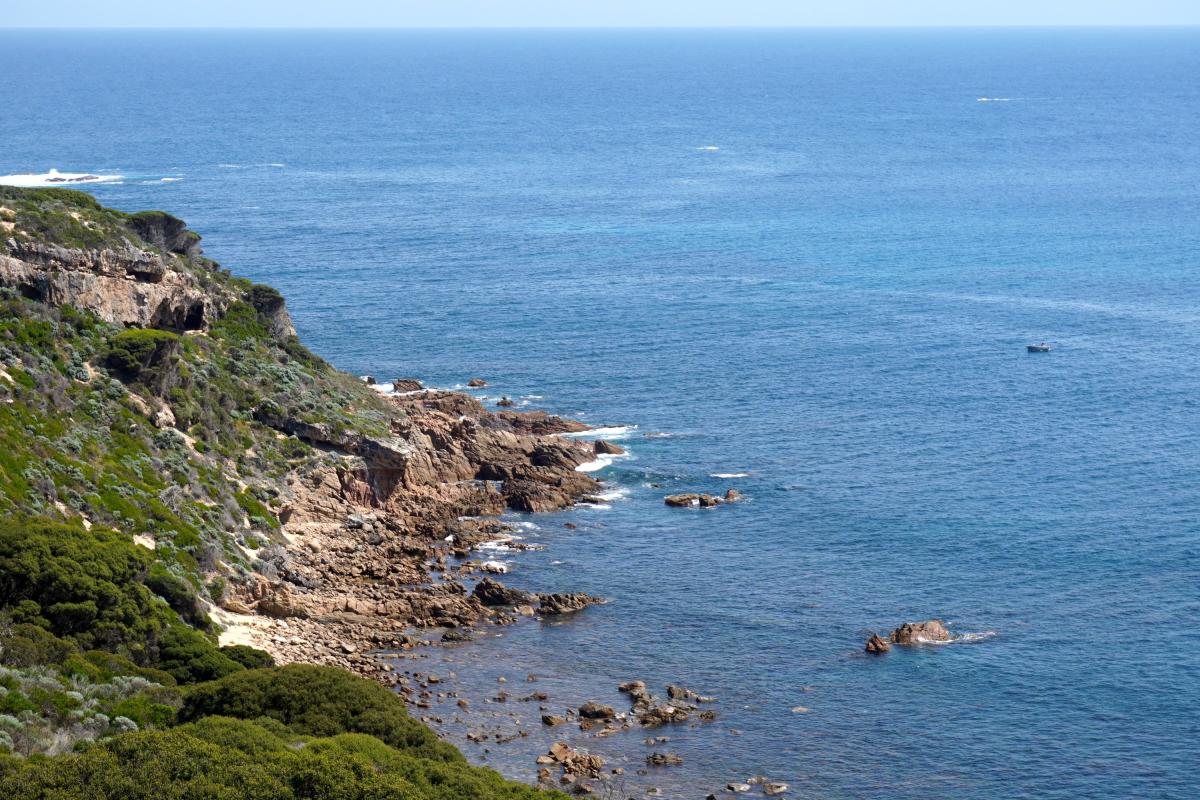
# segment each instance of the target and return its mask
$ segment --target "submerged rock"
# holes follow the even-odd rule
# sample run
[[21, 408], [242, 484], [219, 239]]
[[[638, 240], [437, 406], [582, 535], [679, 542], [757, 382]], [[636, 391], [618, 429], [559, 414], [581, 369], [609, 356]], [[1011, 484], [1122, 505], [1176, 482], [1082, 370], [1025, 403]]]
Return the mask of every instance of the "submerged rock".
[[681, 765], [685, 762], [682, 757], [674, 753], [664, 753], [656, 752], [646, 756], [646, 764], [652, 766], [660, 766]]
[[890, 638], [892, 643], [905, 646], [924, 643], [949, 641], [951, 637], [942, 620], [934, 619], [912, 623], [905, 623], [893, 631]]

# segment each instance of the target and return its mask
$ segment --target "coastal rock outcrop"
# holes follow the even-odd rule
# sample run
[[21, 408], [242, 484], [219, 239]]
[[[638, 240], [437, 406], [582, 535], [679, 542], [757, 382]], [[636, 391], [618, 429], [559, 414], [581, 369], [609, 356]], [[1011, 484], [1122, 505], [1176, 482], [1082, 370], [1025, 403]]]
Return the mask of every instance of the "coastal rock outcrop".
[[535, 594], [508, 587], [498, 581], [488, 578], [484, 578], [475, 585], [472, 594], [479, 602], [488, 607], [505, 606], [515, 606], [533, 602], [537, 599]]
[[579, 611], [590, 605], [603, 603], [604, 599], [582, 592], [576, 593], [555, 593], [539, 595], [539, 601], [538, 612], [544, 615], [563, 615]]
[[399, 393], [420, 391], [425, 388], [421, 381], [414, 379], [398, 378], [392, 381], [393, 391]]
[[719, 505], [723, 502], [721, 498], [711, 495], [699, 493], [682, 493], [680, 494], [670, 495], [664, 498], [665, 505], [675, 507], [711, 507]]
[[873, 634], [868, 640], [865, 646], [865, 652], [872, 654], [881, 654], [887, 652], [891, 649], [890, 643], [878, 634]]
[[934, 619], [919, 622], [905, 623], [894, 630], [891, 634], [890, 639], [892, 643], [905, 646], [918, 644], [950, 641], [951, 637], [943, 621]]

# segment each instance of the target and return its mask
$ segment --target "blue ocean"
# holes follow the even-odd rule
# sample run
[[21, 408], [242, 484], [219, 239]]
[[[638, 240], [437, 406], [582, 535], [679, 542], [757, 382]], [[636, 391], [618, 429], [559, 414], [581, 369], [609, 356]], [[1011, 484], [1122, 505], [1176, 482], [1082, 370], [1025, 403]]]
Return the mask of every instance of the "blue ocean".
[[[763, 31], [0, 32], [0, 174], [60, 170], [122, 177], [88, 187], [104, 203], [128, 210], [162, 207], [186, 219], [222, 265], [283, 290], [304, 342], [345, 370], [450, 387], [481, 376], [492, 384], [477, 393], [605, 425], [629, 453], [596, 474], [607, 482], [603, 505], [515, 520], [540, 551], [507, 555], [507, 583], [544, 590], [588, 590], [612, 601], [555, 626], [527, 620], [403, 668], [453, 671], [464, 697], [496, 718], [485, 726], [440, 708], [441, 730], [472, 757], [527, 781], [554, 733], [541, 731], [533, 704], [486, 704], [500, 674], [520, 693], [533, 672], [553, 709], [593, 699], [621, 706], [618, 682], [682, 683], [719, 699], [715, 724], [659, 731], [686, 763], [636, 775], [649, 751], [638, 732], [580, 742], [629, 769], [615, 796], [699, 797], [756, 773], [789, 783], [791, 798], [1192, 798], [1200, 754], [1200, 29], [838, 30]], [[925, 618], [943, 618], [961, 641], [868, 657], [862, 647], [869, 634]], [[735, 488], [746, 501], [710, 510], [666, 508], [664, 494]], [[468, 730], [509, 725], [532, 734], [508, 745], [468, 743]]]

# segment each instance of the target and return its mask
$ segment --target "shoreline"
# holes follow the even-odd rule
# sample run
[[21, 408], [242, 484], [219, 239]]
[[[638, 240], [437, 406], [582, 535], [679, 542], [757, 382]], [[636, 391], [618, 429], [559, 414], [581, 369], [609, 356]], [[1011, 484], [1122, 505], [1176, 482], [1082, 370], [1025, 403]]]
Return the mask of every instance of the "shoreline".
[[[570, 624], [574, 615], [607, 601], [562, 587], [538, 587], [549, 594], [510, 589], [501, 583], [508, 567], [498, 559], [544, 546], [523, 541], [522, 532], [536, 527], [504, 518], [513, 509], [545, 516], [580, 506], [603, 508], [626, 493], [591, 476], [630, 454], [604, 437], [624, 438], [638, 426], [594, 426], [536, 411], [485, 408], [477, 397], [458, 390], [423, 389], [380, 394], [419, 417], [448, 407], [471, 412], [486, 423], [495, 415], [533, 440], [506, 438], [507, 454], [551, 444], [563, 448], [553, 469], [556, 480], [568, 479], [574, 486], [547, 506], [534, 501], [524, 509], [492, 505], [482, 513], [422, 516], [420, 546], [408, 541], [410, 577], [420, 576], [404, 590], [430, 601], [431, 616], [398, 615], [354, 595], [352, 586], [342, 582], [336, 589], [344, 598], [340, 609], [308, 614], [304, 595], [286, 586], [263, 591], [254, 608], [233, 596], [212, 609], [213, 618], [222, 626], [221, 644], [247, 644], [267, 651], [280, 663], [319, 663], [342, 667], [380, 682], [398, 692], [416, 717], [475, 758], [517, 781], [584, 794], [637, 786], [651, 797], [660, 791], [657, 778], [687, 774], [667, 742], [690, 727], [711, 725], [720, 714], [693, 701], [715, 702], [683, 687], [651, 687], [634, 700], [614, 686], [598, 697], [573, 696], [571, 689], [546, 693], [533, 666], [523, 675], [496, 676], [495, 692], [487, 692], [489, 666], [469, 663], [480, 647], [472, 640], [505, 636], [509, 626], [527, 624]], [[352, 492], [336, 514], [298, 514], [300, 503], [315, 504], [300, 492], [296, 510], [282, 527], [288, 556], [308, 560], [312, 552], [309, 536], [363, 541], [362, 532], [388, 529], [388, 509], [353, 501], [363, 496]], [[592, 703], [612, 712], [592, 719], [580, 711]], [[518, 741], [523, 754], [492, 751]], [[406, 491], [422, 496], [431, 486], [409, 486]], [[499, 586], [499, 596], [484, 596], [480, 588]], [[530, 754], [527, 746], [535, 741], [541, 753]], [[344, 514], [350, 525], [337, 526], [338, 515]], [[319, 499], [330, 501], [327, 484]]]

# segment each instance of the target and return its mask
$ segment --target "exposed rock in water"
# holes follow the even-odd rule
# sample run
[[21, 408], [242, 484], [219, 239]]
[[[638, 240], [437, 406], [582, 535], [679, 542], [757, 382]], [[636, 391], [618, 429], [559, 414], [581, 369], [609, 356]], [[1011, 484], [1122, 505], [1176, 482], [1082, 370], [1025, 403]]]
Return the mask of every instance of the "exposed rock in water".
[[593, 449], [596, 454], [620, 455], [626, 452], [623, 448], [618, 445], [612, 443], [598, 438], [593, 444]]
[[542, 724], [549, 727], [553, 727], [564, 724], [566, 720], [560, 716], [548, 714], [543, 714], [541, 717]]
[[467, 386], [473, 388], [479, 388], [486, 387], [488, 384], [486, 380], [479, 378], [472, 378], [467, 381]]
[[508, 397], [504, 396], [497, 402], [497, 406], [506, 408], [515, 406], [515, 402]]
[[581, 592], [576, 593], [556, 593], [539, 595], [539, 601], [538, 612], [544, 615], [562, 615], [578, 611], [590, 605], [604, 603], [603, 599]]
[[449, 643], [470, 641], [474, 639], [474, 631], [470, 628], [450, 628], [442, 633], [441, 640]]
[[482, 604], [489, 607], [500, 606], [515, 606], [531, 602], [537, 597], [531, 593], [508, 587], [496, 580], [485, 577], [475, 585], [472, 595]]
[[877, 634], [873, 634], [868, 640], [865, 647], [865, 652], [873, 654], [881, 654], [887, 652], [892, 648], [889, 642]]
[[392, 384], [394, 393], [421, 391], [424, 387], [421, 381], [414, 379], [398, 378], [393, 380]]
[[615, 717], [616, 713], [612, 707], [594, 702], [589, 702], [578, 708], [578, 713], [581, 718], [590, 719], [611, 719]]
[[685, 762], [682, 757], [674, 753], [666, 753], [656, 752], [646, 756], [646, 764], [652, 766], [660, 766], [681, 765]]
[[665, 505], [676, 507], [713, 507], [719, 505], [723, 502], [721, 498], [712, 495], [697, 493], [682, 493], [668, 496], [664, 498]]
[[789, 790], [789, 786], [784, 783], [767, 783], [763, 785], [763, 793], [768, 796], [776, 796], [785, 793]]
[[949, 641], [951, 637], [943, 622], [935, 619], [912, 623], [905, 623], [893, 631], [891, 635], [891, 642], [900, 645], [911, 645], [924, 643]]

